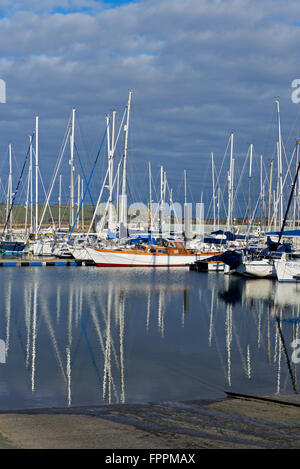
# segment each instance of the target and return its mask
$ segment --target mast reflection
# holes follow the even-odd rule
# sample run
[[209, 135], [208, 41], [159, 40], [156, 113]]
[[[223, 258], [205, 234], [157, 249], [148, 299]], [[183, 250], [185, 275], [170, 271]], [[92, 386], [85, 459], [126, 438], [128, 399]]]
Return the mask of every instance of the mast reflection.
[[[72, 278], [51, 278], [52, 284], [43, 281], [39, 270], [33, 268], [25, 272], [20, 296], [15, 295], [13, 274], [6, 276], [3, 282], [5, 296], [0, 312], [0, 337], [5, 339], [7, 362], [18, 366], [18, 377], [27, 376], [20, 386], [8, 372], [7, 380], [12, 389], [23, 388], [28, 402], [39, 404], [47, 399], [53, 404], [69, 407], [84, 404], [96, 405], [128, 402], [137, 387], [141, 396], [147, 393], [139, 384], [147, 379], [148, 370], [163, 381], [173, 374], [175, 381], [184, 387], [189, 380], [211, 380], [222, 389], [228, 387], [237, 390], [256, 382], [258, 374], [270, 381], [273, 393], [287, 392], [291, 386], [295, 393], [298, 389], [296, 365], [291, 362], [289, 344], [299, 336], [300, 312], [300, 286], [296, 284], [283, 285], [271, 280], [247, 280], [226, 276], [219, 276], [217, 281], [210, 281], [208, 276], [203, 284], [191, 284], [189, 276], [183, 276], [176, 279], [166, 275], [123, 276], [111, 270], [99, 280], [90, 273], [92, 281], [73, 282]], [[1, 382], [4, 378], [0, 374], [0, 406], [1, 402]], [[156, 383], [151, 382], [146, 385], [155, 388]]]

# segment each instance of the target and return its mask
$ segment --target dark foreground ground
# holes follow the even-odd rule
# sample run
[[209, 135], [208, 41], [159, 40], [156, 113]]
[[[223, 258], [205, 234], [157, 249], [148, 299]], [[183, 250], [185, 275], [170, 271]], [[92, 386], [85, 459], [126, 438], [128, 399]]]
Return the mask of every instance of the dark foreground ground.
[[297, 395], [284, 398], [288, 405], [278, 402], [273, 402], [248, 398], [229, 398], [216, 402], [168, 402], [140, 405], [115, 405], [100, 407], [90, 407], [70, 409], [41, 409], [32, 411], [0, 413], [0, 449], [18, 448], [31, 449], [88, 449], [92, 448], [113, 449], [236, 449], [276, 448], [280, 449], [300, 448], [300, 401]]

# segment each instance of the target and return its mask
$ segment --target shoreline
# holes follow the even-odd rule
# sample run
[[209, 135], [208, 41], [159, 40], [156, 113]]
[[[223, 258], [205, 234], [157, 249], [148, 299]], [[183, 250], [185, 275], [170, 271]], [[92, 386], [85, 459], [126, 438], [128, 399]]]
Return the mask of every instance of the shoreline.
[[273, 396], [255, 397], [226, 397], [220, 400], [208, 401], [181, 401], [138, 404], [115, 404], [99, 406], [84, 406], [68, 408], [52, 408], [0, 411], [0, 449], [120, 449], [283, 449], [300, 448], [300, 395], [278, 397]]

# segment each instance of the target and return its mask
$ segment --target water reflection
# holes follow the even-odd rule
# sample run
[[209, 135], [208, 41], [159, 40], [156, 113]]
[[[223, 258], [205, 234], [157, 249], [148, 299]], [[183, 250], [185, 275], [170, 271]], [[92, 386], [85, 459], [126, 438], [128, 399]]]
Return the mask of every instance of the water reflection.
[[[263, 279], [242, 280], [233, 278], [226, 286], [224, 291], [219, 292], [219, 297], [228, 305], [242, 305], [244, 309], [249, 307], [257, 313], [256, 321], [257, 327], [257, 344], [259, 349], [263, 345], [266, 345], [268, 364], [272, 361], [276, 367], [277, 373], [276, 393], [280, 395], [282, 388], [287, 389], [287, 379], [289, 378], [294, 392], [298, 394], [298, 387], [296, 375], [297, 370], [296, 365], [291, 362], [290, 357], [292, 351], [291, 346], [291, 342], [299, 336], [300, 298], [300, 285], [296, 283], [284, 284], [275, 281]], [[247, 348], [248, 375], [250, 378], [250, 369], [251, 365], [250, 354], [250, 346], [248, 343]], [[263, 329], [263, 323], [264, 315], [266, 318], [266, 344], [263, 343], [264, 336]], [[274, 337], [274, 347], [273, 360], [271, 356], [272, 328]], [[284, 369], [282, 373], [282, 361], [283, 357], [285, 361]], [[282, 385], [282, 374], [285, 373], [285, 380]], [[292, 327], [284, 328], [284, 324], [288, 324]]]
[[93, 268], [25, 269], [8, 268], [0, 271], [4, 295], [0, 304], [0, 337], [6, 343], [6, 364], [0, 364], [0, 409], [113, 403], [136, 402], [166, 399], [196, 399], [221, 397], [228, 387], [237, 392], [266, 394], [298, 392], [297, 367], [290, 359], [292, 340], [299, 337], [300, 286], [296, 284], [280, 284], [271, 280], [246, 280], [220, 274], [201, 274], [186, 271], [172, 272], [122, 272], [112, 269], [108, 271]]

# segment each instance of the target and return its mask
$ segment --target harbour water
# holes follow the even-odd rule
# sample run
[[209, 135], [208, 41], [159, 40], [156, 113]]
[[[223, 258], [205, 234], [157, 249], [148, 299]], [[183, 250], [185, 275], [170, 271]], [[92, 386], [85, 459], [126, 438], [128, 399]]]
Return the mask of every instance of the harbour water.
[[283, 285], [271, 280], [248, 280], [219, 273], [198, 273], [183, 269], [172, 270], [164, 269], [103, 269], [95, 267], [4, 267], [0, 269], [2, 296], [0, 304], [0, 338], [5, 344], [6, 354], [5, 363], [0, 363], [0, 410], [59, 407], [159, 401], [215, 399], [224, 398], [224, 391], [264, 395], [295, 393], [300, 366], [291, 361], [291, 341], [298, 337], [300, 300], [298, 284]]

